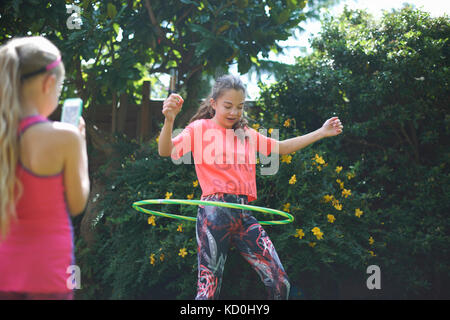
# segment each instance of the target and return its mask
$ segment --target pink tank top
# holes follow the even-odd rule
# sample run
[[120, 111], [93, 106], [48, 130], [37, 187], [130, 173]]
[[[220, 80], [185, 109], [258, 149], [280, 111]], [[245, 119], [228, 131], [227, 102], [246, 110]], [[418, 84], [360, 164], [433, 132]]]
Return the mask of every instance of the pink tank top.
[[[17, 176], [23, 187], [23, 193], [16, 206], [17, 220], [12, 220], [10, 231], [4, 241], [0, 243], [0, 291], [44, 293], [55, 293], [72, 291], [65, 283], [70, 274], [66, 273], [68, 267], [74, 264], [73, 245], [73, 232], [71, 220], [69, 215], [65, 198], [62, 172], [55, 175], [45, 176], [35, 174], [27, 168], [19, 161], [16, 172]], [[20, 122], [19, 135], [32, 125], [49, 121], [41, 116], [26, 117]]]

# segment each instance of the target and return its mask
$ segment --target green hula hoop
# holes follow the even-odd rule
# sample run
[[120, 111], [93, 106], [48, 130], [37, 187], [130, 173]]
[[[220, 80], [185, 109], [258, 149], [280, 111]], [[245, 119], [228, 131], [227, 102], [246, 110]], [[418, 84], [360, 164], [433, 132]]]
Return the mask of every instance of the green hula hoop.
[[266, 221], [258, 221], [262, 225], [280, 225], [290, 223], [294, 221], [294, 217], [290, 214], [282, 211], [273, 209], [256, 206], [232, 203], [211, 201], [176, 199], [151, 199], [147, 200], [143, 200], [135, 202], [131, 205], [134, 209], [140, 212], [152, 215], [156, 215], [164, 217], [183, 220], [195, 222], [196, 218], [194, 217], [171, 214], [142, 208], [143, 205], [158, 204], [172, 204], [197, 205], [202, 205], [222, 207], [237, 209], [242, 209], [272, 214], [288, 218], [284, 220]]

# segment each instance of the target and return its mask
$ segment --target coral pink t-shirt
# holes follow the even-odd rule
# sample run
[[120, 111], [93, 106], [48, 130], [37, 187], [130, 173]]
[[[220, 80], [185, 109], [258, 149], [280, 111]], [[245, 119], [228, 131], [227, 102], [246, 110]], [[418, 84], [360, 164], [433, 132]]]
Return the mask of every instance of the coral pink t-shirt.
[[243, 195], [247, 195], [249, 202], [257, 199], [256, 178], [256, 151], [266, 156], [270, 154], [276, 140], [267, 137], [250, 128], [237, 130], [236, 135], [233, 129], [226, 129], [210, 119], [200, 119], [189, 124], [182, 132], [172, 139], [174, 147], [172, 158], [176, 163], [191, 163], [191, 156], [187, 153], [192, 152], [197, 175], [202, 191], [202, 197], [217, 193], [225, 193]]

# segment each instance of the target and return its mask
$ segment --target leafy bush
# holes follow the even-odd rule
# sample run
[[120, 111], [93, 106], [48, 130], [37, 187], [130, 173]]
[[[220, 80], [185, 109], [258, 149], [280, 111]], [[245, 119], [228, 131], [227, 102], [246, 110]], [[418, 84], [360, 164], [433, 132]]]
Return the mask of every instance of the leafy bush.
[[[278, 173], [272, 176], [261, 176], [257, 165], [258, 200], [251, 204], [289, 211], [295, 216], [295, 221], [289, 225], [266, 227], [291, 281], [291, 298], [384, 298], [449, 297], [445, 287], [448, 283], [449, 174], [448, 167], [449, 118], [446, 114], [448, 102], [448, 44], [449, 24], [447, 18], [431, 18], [420, 10], [406, 9], [386, 14], [378, 23], [364, 12], [346, 10], [341, 17], [326, 19], [320, 38], [313, 40], [314, 54], [301, 59], [276, 85], [265, 88], [256, 107], [248, 111], [249, 118], [262, 127], [280, 129], [280, 140], [316, 130], [329, 116], [338, 115], [345, 126], [343, 135], [323, 140], [294, 154], [282, 156]], [[173, 199], [200, 198], [201, 191], [196, 184], [194, 165], [177, 165], [157, 155], [156, 140], [144, 148], [126, 141], [118, 145], [118, 169], [103, 177], [107, 189], [98, 197], [99, 211], [95, 227], [96, 242], [88, 247], [81, 238], [77, 243], [77, 258], [83, 274], [83, 288], [76, 296], [81, 299], [189, 299], [195, 297], [197, 272], [195, 224], [156, 217], [149, 221], [149, 217], [132, 209], [131, 204], [136, 200], [169, 197]], [[256, 274], [234, 250], [230, 250], [225, 269], [221, 298], [227, 299], [264, 298], [264, 288]], [[373, 264], [381, 267], [382, 290], [374, 292], [366, 288], [366, 267]], [[197, 207], [163, 205], [159, 210], [195, 216]], [[257, 213], [257, 219], [273, 218]]]

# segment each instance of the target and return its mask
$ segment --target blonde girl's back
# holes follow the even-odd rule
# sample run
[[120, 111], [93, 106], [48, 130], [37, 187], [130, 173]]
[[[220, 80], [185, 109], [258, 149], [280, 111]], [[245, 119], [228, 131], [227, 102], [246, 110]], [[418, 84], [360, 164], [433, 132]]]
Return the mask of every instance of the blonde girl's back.
[[[55, 59], [60, 58], [60, 52], [51, 42], [42, 37], [14, 38], [0, 48], [0, 186], [0, 236], [5, 236], [9, 227], [11, 220], [15, 218], [14, 205], [20, 196], [20, 184], [15, 175], [17, 165], [21, 165], [33, 173], [44, 176], [53, 175], [63, 172], [67, 203], [70, 213], [75, 214], [82, 212], [87, 200], [89, 188], [89, 179], [87, 173], [87, 158], [84, 138], [78, 129], [70, 125], [58, 122], [44, 122], [31, 126], [19, 138], [17, 131], [21, 119], [34, 115], [49, 116], [57, 106], [65, 71], [62, 63], [55, 63]], [[44, 69], [53, 63], [54, 67], [48, 71]]]

